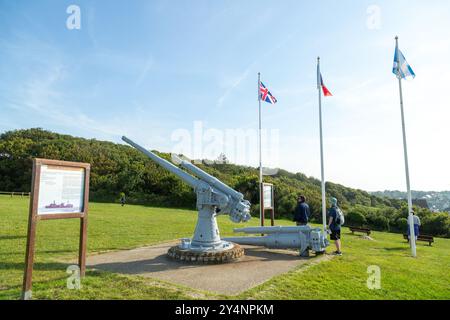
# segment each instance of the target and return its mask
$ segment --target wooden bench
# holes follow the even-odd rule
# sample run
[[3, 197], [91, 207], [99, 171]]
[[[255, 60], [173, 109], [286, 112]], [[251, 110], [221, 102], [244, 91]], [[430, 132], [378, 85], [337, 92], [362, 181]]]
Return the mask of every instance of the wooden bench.
[[[429, 235], [420, 235], [417, 237], [417, 241], [419, 241], [428, 242], [430, 247], [434, 241], [434, 237]], [[409, 242], [408, 236], [409, 235], [405, 234], [403, 236], [405, 240], [407, 240]]]
[[367, 228], [357, 227], [350, 226], [349, 228], [353, 235], [356, 232], [366, 233], [368, 237], [369, 235], [370, 237], [371, 231], [371, 230]]

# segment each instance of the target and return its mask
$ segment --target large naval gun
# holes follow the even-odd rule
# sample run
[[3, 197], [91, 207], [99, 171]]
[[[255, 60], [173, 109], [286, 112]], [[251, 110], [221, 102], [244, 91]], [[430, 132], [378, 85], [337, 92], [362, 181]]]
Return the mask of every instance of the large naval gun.
[[225, 239], [239, 244], [246, 245], [263, 246], [272, 249], [298, 249], [301, 256], [309, 256], [309, 250], [311, 250], [318, 254], [324, 253], [326, 248], [330, 244], [326, 236], [320, 228], [313, 228], [306, 225], [304, 226], [291, 226], [286, 227], [282, 226], [266, 227], [253, 227], [234, 229], [234, 232], [250, 234], [265, 234], [265, 236], [247, 237], [235, 237], [227, 238]]
[[181, 159], [175, 155], [172, 155], [172, 160], [186, 170], [194, 175], [190, 174], [125, 137], [121, 139], [146, 155], [161, 166], [177, 176], [192, 187], [196, 193], [197, 199], [198, 218], [195, 230], [192, 239], [182, 239], [180, 245], [170, 248], [168, 252], [168, 256], [176, 260], [197, 263], [221, 263], [236, 260], [244, 255], [244, 250], [237, 244], [227, 241], [221, 239], [216, 219], [216, 215], [229, 215], [230, 219], [236, 223], [250, 221], [250, 202], [244, 199], [243, 195], [228, 186], [214, 177], [205, 172], [188, 161]]

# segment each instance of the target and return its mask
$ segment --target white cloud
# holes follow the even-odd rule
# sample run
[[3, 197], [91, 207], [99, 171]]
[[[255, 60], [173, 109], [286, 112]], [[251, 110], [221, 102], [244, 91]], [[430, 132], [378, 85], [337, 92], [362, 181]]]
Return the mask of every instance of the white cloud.
[[136, 82], [136, 86], [140, 86], [144, 81], [147, 76], [148, 72], [150, 71], [154, 64], [154, 60], [152, 56], [149, 56], [144, 64]]

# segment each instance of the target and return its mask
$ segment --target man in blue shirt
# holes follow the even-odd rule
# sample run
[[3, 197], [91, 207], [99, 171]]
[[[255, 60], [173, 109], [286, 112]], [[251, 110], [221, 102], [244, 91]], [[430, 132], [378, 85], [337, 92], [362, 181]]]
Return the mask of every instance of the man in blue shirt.
[[302, 195], [298, 197], [298, 203], [294, 213], [294, 220], [297, 224], [297, 226], [300, 226], [307, 225], [309, 218], [310, 214], [310, 210], [309, 206], [306, 202], [306, 197]]
[[330, 239], [335, 241], [335, 245], [337, 250], [333, 253], [337, 255], [342, 255], [341, 248], [341, 240], [340, 242], [341, 234], [341, 226], [337, 223], [336, 222], [338, 216], [338, 212], [337, 199], [333, 197], [331, 199], [331, 203], [332, 205], [328, 212], [329, 220], [328, 224], [328, 228], [331, 232]]

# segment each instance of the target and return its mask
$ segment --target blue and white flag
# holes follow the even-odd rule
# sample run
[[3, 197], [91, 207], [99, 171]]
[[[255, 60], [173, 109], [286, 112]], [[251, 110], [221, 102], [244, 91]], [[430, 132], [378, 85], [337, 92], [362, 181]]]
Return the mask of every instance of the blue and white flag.
[[393, 69], [393, 73], [399, 78], [404, 79], [409, 76], [410, 76], [415, 79], [415, 74], [412, 69], [411, 67], [406, 60], [403, 54], [397, 46], [395, 50], [394, 62]]

